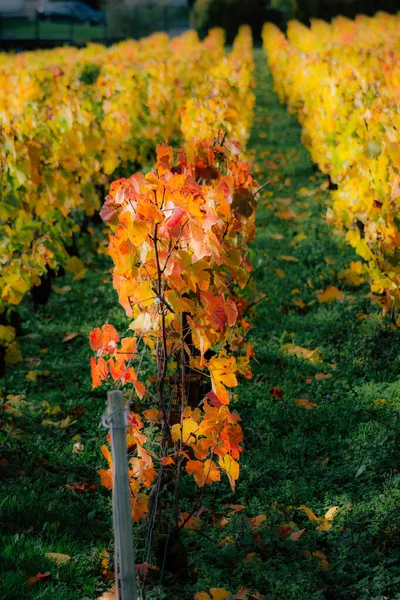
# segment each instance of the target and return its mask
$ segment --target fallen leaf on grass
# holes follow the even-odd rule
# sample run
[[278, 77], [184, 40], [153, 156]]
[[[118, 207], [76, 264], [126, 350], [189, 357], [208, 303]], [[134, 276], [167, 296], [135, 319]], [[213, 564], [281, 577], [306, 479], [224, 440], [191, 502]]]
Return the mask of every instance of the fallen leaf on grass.
[[323, 552], [319, 551], [315, 551], [311, 553], [310, 551], [305, 551], [305, 555], [310, 559], [313, 557], [320, 559], [319, 565], [322, 569], [327, 570], [329, 569], [329, 566], [326, 555]]
[[316, 295], [319, 302], [324, 303], [328, 303], [337, 300], [342, 303], [344, 299], [344, 294], [337, 287], [333, 286], [329, 286], [322, 292], [316, 292]]
[[198, 530], [200, 527], [200, 520], [197, 516], [193, 515], [190, 516], [190, 514], [186, 512], [184, 512], [180, 514], [179, 523], [179, 527], [182, 528], [183, 527], [189, 530]]
[[306, 506], [305, 505], [301, 505], [297, 508], [300, 510], [303, 510], [307, 515], [309, 520], [312, 521], [318, 521], [318, 520], [317, 516], [313, 513], [313, 511]]
[[297, 357], [308, 361], [314, 364], [318, 364], [322, 362], [320, 355], [319, 349], [312, 350], [299, 346], [294, 345], [290, 343], [282, 345], [282, 349], [290, 355], [293, 355]]
[[285, 255], [280, 255], [278, 258], [281, 260], [288, 262], [299, 262], [299, 260], [297, 257]]
[[25, 363], [31, 366], [40, 366], [41, 363], [41, 359], [37, 357], [30, 357], [25, 359]]
[[273, 387], [269, 392], [271, 397], [278, 398], [280, 399], [284, 397], [284, 391], [282, 390], [278, 387]]
[[77, 332], [72, 332], [68, 334], [65, 334], [63, 337], [63, 342], [65, 343], [74, 339], [78, 336], [79, 336], [79, 333]]
[[39, 572], [35, 577], [30, 577], [27, 581], [26, 583], [28, 584], [32, 584], [37, 582], [50, 576], [50, 572], [48, 571], [44, 573], [43, 574]]
[[284, 236], [282, 234], [276, 233], [272, 233], [268, 236], [273, 239], [279, 240], [283, 239]]
[[50, 371], [46, 370], [41, 371], [39, 370], [33, 370], [28, 372], [25, 376], [25, 380], [28, 381], [37, 381], [38, 376], [39, 377], [48, 377], [51, 373]]
[[282, 279], [286, 278], [286, 276], [283, 270], [282, 270], [278, 268], [279, 269], [275, 269], [275, 272], [278, 277]]
[[44, 426], [52, 426], [57, 428], [64, 429], [68, 427], [72, 422], [72, 421], [71, 417], [66, 417], [66, 418], [60, 421], [54, 421], [47, 419], [42, 420], [41, 425]]
[[37, 379], [37, 372], [33, 370], [31, 371], [29, 371], [25, 376], [25, 380], [30, 381], [36, 381]]
[[228, 504], [227, 504], [222, 507], [223, 508], [228, 508], [233, 512], [231, 513], [236, 513], [241, 511], [245, 509], [245, 507], [244, 505]]
[[319, 406], [319, 405], [307, 399], [297, 399], [295, 402], [296, 406], [309, 410]]
[[66, 285], [62, 287], [58, 287], [54, 285], [53, 284], [52, 289], [53, 291], [58, 294], [65, 294], [72, 290], [71, 286], [67, 285]]
[[65, 554], [50, 552], [46, 553], [45, 554], [46, 558], [47, 558], [54, 561], [58, 564], [64, 564], [70, 561], [71, 557], [69, 555]]
[[257, 528], [263, 522], [267, 520], [266, 515], [262, 514], [253, 518], [249, 518], [247, 519], [250, 524], [252, 528]]
[[300, 298], [293, 301], [294, 306], [295, 305], [302, 309], [306, 307], [307, 306], [305, 302]]
[[317, 190], [309, 190], [305, 187], [301, 187], [298, 191], [297, 189], [297, 195], [301, 197], [307, 197], [315, 194]]
[[289, 537], [292, 541], [296, 541], [302, 536], [305, 531], [305, 528], [298, 531], [292, 533]]
[[96, 489], [96, 484], [90, 484], [86, 482], [77, 482], [75, 483], [70, 483], [66, 484], [67, 489], [69, 489], [72, 493], [77, 494], [82, 494], [87, 491], [91, 491], [95, 489]]
[[277, 211], [273, 214], [278, 218], [279, 218], [283, 220], [288, 220], [296, 219], [300, 216], [298, 214], [293, 211], [289, 210], [287, 211]]
[[96, 600], [116, 600], [116, 589], [114, 585], [112, 588], [102, 594], [102, 596], [97, 598]]
[[241, 561], [245, 564], [247, 564], [250, 562], [257, 560], [257, 559], [260, 560], [260, 559], [259, 555], [255, 552], [250, 552], [252, 553], [248, 553], [244, 559]]
[[332, 374], [330, 373], [325, 374], [323, 373], [318, 373], [315, 375], [315, 379], [318, 381], [320, 381], [332, 378]]
[[210, 594], [206, 592], [197, 592], [194, 597], [194, 600], [228, 600], [232, 597], [229, 591], [223, 588], [212, 588], [209, 590]]

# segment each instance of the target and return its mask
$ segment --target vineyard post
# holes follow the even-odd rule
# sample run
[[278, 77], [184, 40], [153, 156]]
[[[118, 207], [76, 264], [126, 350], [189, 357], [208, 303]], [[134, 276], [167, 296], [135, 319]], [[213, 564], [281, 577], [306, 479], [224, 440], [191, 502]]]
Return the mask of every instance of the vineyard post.
[[126, 433], [127, 421], [124, 406], [124, 396], [122, 392], [115, 390], [108, 392], [108, 421], [111, 432], [111, 442], [113, 465], [113, 515], [115, 546], [115, 575], [117, 600], [136, 600], [136, 571], [134, 555], [134, 546], [130, 500], [130, 491], [127, 454]]

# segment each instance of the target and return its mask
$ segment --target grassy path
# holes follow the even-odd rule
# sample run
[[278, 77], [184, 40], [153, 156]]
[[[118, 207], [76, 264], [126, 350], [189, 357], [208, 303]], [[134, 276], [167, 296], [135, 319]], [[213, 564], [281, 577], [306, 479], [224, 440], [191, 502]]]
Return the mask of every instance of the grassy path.
[[[271, 181], [261, 199], [258, 214], [258, 235], [253, 247], [257, 286], [269, 299], [253, 308], [253, 339], [258, 360], [253, 380], [240, 383], [236, 404], [243, 421], [245, 444], [240, 481], [235, 495], [225, 483], [209, 489], [205, 501], [211, 512], [202, 517], [202, 535], [187, 533], [191, 564], [198, 572], [184, 583], [169, 579], [167, 589], [157, 588], [146, 599], [191, 599], [194, 591], [223, 586], [236, 593], [242, 585], [270, 600], [374, 600], [400, 598], [399, 537], [400, 520], [399, 431], [399, 333], [379, 317], [379, 307], [371, 303], [368, 286], [353, 286], [338, 276], [356, 256], [324, 221], [327, 203], [326, 178], [313, 170], [306, 150], [301, 146], [299, 125], [277, 101], [262, 53], [256, 50], [257, 70], [256, 120], [250, 145], [259, 182]], [[61, 279], [47, 307], [36, 308], [28, 301], [20, 307], [25, 329], [21, 344], [26, 362], [10, 371], [5, 394], [12, 394], [3, 420], [0, 507], [2, 520], [0, 595], [5, 600], [27, 599], [94, 600], [107, 585], [99, 577], [99, 553], [110, 546], [110, 501], [108, 492], [100, 487], [96, 470], [104, 465], [98, 450], [106, 435], [99, 425], [104, 406], [104, 394], [90, 391], [88, 332], [107, 320], [123, 330], [127, 322], [114, 294], [106, 260], [100, 257], [92, 263], [84, 280]], [[343, 299], [320, 304], [315, 293], [330, 286], [340, 287]], [[73, 557], [67, 564], [58, 566], [44, 557], [44, 552], [60, 552]], [[332, 507], [339, 507], [332, 521], [312, 521], [300, 505], [308, 507], [319, 519]], [[286, 353], [286, 343], [315, 351], [309, 359]], [[39, 572], [52, 572], [47, 579], [29, 586], [25, 581]], [[243, 504], [246, 509], [231, 516], [223, 504]], [[220, 513], [228, 517], [226, 526], [220, 527]], [[83, 452], [72, 452], [77, 442], [84, 446]], [[262, 515], [256, 522], [246, 520]]]

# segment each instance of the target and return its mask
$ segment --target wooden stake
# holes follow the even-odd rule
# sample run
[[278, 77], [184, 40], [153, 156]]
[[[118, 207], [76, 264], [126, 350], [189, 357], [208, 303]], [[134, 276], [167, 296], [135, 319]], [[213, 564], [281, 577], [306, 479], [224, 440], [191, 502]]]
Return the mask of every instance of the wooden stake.
[[122, 391], [109, 391], [108, 396], [108, 421], [111, 432], [111, 441], [113, 465], [113, 514], [115, 545], [116, 552], [115, 571], [116, 588], [117, 600], [137, 600], [136, 583], [136, 571], [134, 555], [134, 546], [131, 510], [126, 438], [126, 429], [127, 425], [124, 407], [124, 397]]

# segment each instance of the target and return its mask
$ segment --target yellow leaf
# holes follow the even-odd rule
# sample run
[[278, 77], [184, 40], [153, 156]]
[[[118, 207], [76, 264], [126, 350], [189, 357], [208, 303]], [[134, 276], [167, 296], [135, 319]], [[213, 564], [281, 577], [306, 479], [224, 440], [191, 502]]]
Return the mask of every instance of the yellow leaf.
[[210, 591], [212, 599], [213, 600], [229, 600], [230, 596], [230, 592], [227, 590], [223, 588], [211, 588]]
[[72, 290], [71, 286], [67, 285], [66, 285], [62, 287], [58, 287], [54, 285], [53, 284], [52, 289], [53, 291], [58, 294], [64, 294]]
[[282, 270], [278, 268], [279, 269], [275, 269], [275, 272], [278, 277], [282, 279], [286, 277], [286, 276], [283, 270]]
[[287, 262], [299, 262], [299, 259], [295, 257], [291, 256], [284, 255], [280, 255], [278, 258]]
[[232, 490], [236, 489], [235, 488], [235, 481], [238, 479], [240, 470], [239, 463], [234, 460], [228, 453], [223, 458], [219, 457], [219, 464], [222, 470], [227, 474]]
[[288, 353], [288, 354], [296, 356], [305, 360], [307, 360], [314, 364], [317, 364], [323, 362], [320, 356], [319, 349], [311, 350], [300, 346], [296, 346], [290, 343], [283, 345], [282, 349]]
[[87, 269], [86, 269], [82, 260], [75, 256], [73, 256], [68, 258], [66, 262], [65, 269], [68, 273], [74, 274], [74, 280], [80, 280], [85, 276]]
[[340, 510], [338, 506], [333, 506], [335, 507], [331, 507], [326, 513], [324, 518], [328, 520], [332, 520], [337, 512]]
[[304, 505], [300, 505], [298, 508], [299, 510], [303, 510], [307, 515], [310, 521], [318, 521], [318, 519], [311, 509], [310, 511], [310, 509], [306, 506]]
[[211, 600], [210, 595], [206, 592], [197, 592], [194, 597], [194, 600]]
[[328, 303], [338, 299], [339, 302], [343, 302], [344, 296], [343, 292], [340, 291], [337, 287], [333, 286], [329, 286], [322, 292], [316, 292], [316, 295], [319, 302], [324, 303]]
[[25, 380], [30, 381], [36, 381], [37, 379], [37, 372], [35, 371], [29, 371], [25, 376]]
[[108, 175], [112, 174], [118, 166], [119, 162], [117, 153], [113, 150], [108, 149], [103, 158], [103, 166], [104, 172]]
[[[198, 430], [199, 426], [197, 422], [191, 417], [183, 419], [182, 430], [182, 442], [186, 444], [190, 444], [196, 440], [194, 433]], [[181, 427], [179, 423], [173, 425], [171, 430], [172, 438], [172, 442], [176, 443], [180, 440], [181, 434]]]

